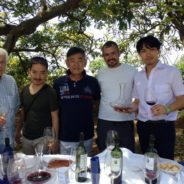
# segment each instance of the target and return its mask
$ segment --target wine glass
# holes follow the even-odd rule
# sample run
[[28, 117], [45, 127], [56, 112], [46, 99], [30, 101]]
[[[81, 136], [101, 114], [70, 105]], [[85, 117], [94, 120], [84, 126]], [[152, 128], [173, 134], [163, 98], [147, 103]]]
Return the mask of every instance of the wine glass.
[[115, 158], [112, 157], [111, 152], [107, 152], [105, 156], [104, 163], [104, 171], [107, 176], [110, 177], [111, 183], [112, 184], [113, 184], [115, 179], [119, 177], [121, 175], [122, 167], [122, 162], [117, 162]]
[[39, 143], [35, 146], [35, 153], [37, 158], [38, 164], [38, 170], [42, 170], [43, 168], [43, 149], [44, 145], [45, 144]]
[[[7, 115], [9, 110], [6, 104], [2, 103], [0, 103], [0, 118], [4, 120], [5, 121], [6, 121]], [[6, 123], [2, 125], [1, 124], [0, 128], [6, 130], [7, 126], [6, 128]]]
[[109, 130], [107, 131], [106, 140], [106, 144], [107, 150], [111, 151], [115, 145], [115, 140], [118, 136], [118, 135], [117, 131], [113, 130]]
[[145, 90], [144, 96], [145, 100], [146, 103], [151, 106], [155, 105], [157, 101], [157, 99], [154, 88], [152, 87], [147, 87]]
[[25, 183], [25, 179], [26, 167], [25, 162], [23, 158], [12, 158], [14, 159], [10, 159], [8, 163], [7, 172], [7, 176], [10, 183], [11, 184], [18, 184]]
[[147, 155], [145, 155], [144, 158], [144, 175], [146, 183], [151, 184], [152, 184], [152, 182], [158, 178], [159, 174], [159, 159], [158, 155], [153, 156], [155, 157], [150, 157]]
[[69, 152], [69, 158], [68, 156], [69, 162], [69, 177], [71, 180], [75, 180], [75, 176], [76, 164], [76, 146], [72, 146], [68, 148]]
[[44, 127], [44, 132], [43, 133], [45, 145], [47, 146], [48, 150], [48, 154], [51, 154], [52, 152], [52, 147], [56, 139], [55, 129], [51, 127], [46, 127], [45, 129]]
[[0, 183], [3, 182], [5, 175], [3, 164], [2, 157], [0, 154]]

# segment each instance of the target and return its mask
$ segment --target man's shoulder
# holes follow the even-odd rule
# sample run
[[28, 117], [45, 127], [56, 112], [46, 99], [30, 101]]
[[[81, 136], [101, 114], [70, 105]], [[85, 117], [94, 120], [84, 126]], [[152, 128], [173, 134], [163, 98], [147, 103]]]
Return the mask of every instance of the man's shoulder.
[[[56, 93], [53, 87], [52, 88], [49, 84], [45, 84], [44, 88], [45, 88], [45, 91], [49, 92], [49, 94], [55, 94]], [[43, 89], [43, 90], [44, 90], [44, 89]]]
[[55, 85], [57, 83], [63, 82], [61, 81], [66, 81], [67, 77], [67, 75], [63, 75], [65, 76], [61, 76], [55, 79], [54, 81]]
[[98, 70], [97, 76], [97, 80], [100, 76], [106, 76], [109, 72], [109, 68], [106, 66], [103, 67]]
[[122, 63], [122, 68], [126, 68], [128, 70], [135, 72], [137, 72], [137, 69], [133, 66], [129, 64], [125, 63], [123, 65]]
[[4, 78], [5, 79], [11, 81], [9, 80], [14, 81], [15, 81], [14, 77], [10, 75], [6, 74], [3, 74]]
[[163, 69], [171, 71], [180, 71], [174, 66], [173, 66], [166, 64], [162, 64]]
[[96, 82], [97, 80], [94, 76], [88, 75], [86, 75], [86, 78], [87, 80]]

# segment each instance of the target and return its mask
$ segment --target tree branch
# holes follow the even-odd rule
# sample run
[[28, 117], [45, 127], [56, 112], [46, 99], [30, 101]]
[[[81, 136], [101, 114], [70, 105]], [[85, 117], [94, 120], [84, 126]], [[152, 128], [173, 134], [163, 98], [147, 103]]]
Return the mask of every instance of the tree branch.
[[[171, 19], [171, 21], [175, 27], [179, 32], [180, 40], [181, 40], [183, 45], [184, 45], [184, 26], [183, 21], [182, 21], [184, 16], [184, 12], [180, 12], [176, 11], [172, 12], [174, 11], [170, 11], [169, 10], [168, 15]], [[173, 3], [173, 2], [169, 0], [167, 1], [166, 2], [167, 5], [172, 7]]]
[[[16, 42], [19, 38], [20, 37], [24, 35], [28, 35], [34, 33], [36, 29], [40, 24], [44, 23], [53, 18], [58, 16], [66, 14], [66, 12], [69, 12], [79, 7], [79, 5], [82, 0], [69, 0], [65, 3], [54, 7], [52, 7], [46, 11], [42, 11], [42, 13], [35, 16], [34, 18], [26, 20], [20, 23], [19, 25], [15, 26], [10, 25], [6, 25], [9, 29], [6, 31], [7, 37], [6, 41], [4, 45], [4, 48], [10, 53], [14, 47], [16, 43]], [[5, 34], [5, 28], [1, 28], [2, 31], [3, 29]], [[3, 35], [3, 30], [1, 33], [1, 35]]]

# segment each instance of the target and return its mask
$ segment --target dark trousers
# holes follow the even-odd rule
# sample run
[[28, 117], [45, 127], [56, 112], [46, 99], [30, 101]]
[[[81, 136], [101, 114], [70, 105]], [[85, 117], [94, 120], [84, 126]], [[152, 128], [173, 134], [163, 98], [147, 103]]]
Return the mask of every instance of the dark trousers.
[[133, 121], [119, 121], [121, 122], [113, 121], [109, 121], [100, 119], [98, 120], [97, 129], [97, 138], [98, 136], [97, 143], [100, 151], [102, 151], [106, 148], [106, 144], [105, 144], [107, 132], [109, 130], [115, 130], [118, 132], [119, 138], [119, 144], [122, 148], [123, 147], [127, 148], [134, 152], [135, 151], [135, 147], [134, 130], [134, 125]]
[[174, 159], [174, 151], [176, 135], [175, 128], [175, 122], [173, 121], [169, 121], [162, 120], [158, 121], [149, 121], [145, 122], [139, 121], [137, 123], [137, 131], [139, 136], [139, 140], [142, 152], [144, 153], [147, 151], [149, 144], [149, 138], [150, 134], [153, 134], [155, 137], [155, 147], [157, 150], [159, 156], [164, 158], [173, 159]]

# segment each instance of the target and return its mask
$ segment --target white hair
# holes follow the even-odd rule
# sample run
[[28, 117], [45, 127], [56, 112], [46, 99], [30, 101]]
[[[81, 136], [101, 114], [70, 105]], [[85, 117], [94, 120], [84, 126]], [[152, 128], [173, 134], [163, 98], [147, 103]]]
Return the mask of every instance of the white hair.
[[5, 49], [1, 48], [0, 49], [0, 55], [5, 56], [6, 64], [8, 63], [8, 53]]

